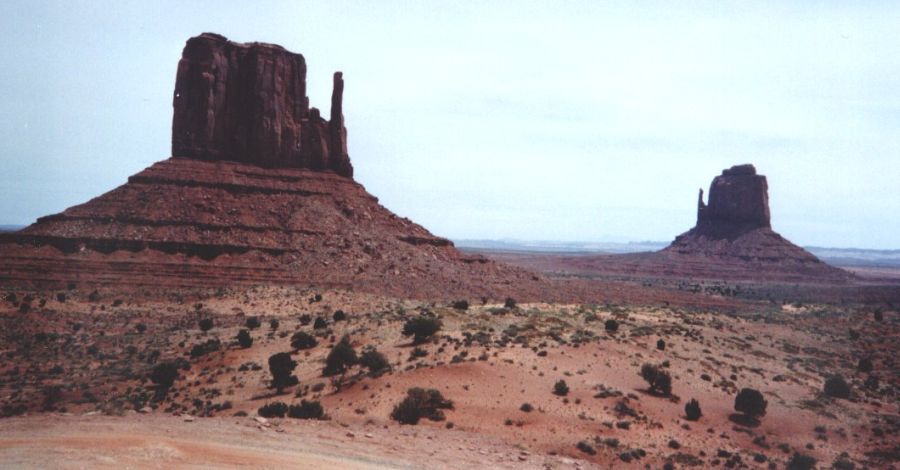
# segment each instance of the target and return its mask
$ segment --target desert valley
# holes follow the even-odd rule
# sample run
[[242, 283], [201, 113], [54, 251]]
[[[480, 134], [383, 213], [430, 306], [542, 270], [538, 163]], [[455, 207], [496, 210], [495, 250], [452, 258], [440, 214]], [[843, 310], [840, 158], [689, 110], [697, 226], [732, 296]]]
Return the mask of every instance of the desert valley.
[[344, 81], [365, 80], [334, 72], [329, 113], [312, 106], [306, 91], [307, 65], [303, 56], [271, 43], [236, 43], [216, 33], [189, 38], [178, 65], [173, 100], [172, 153], [111, 191], [15, 231], [0, 233], [0, 466], [14, 468], [655, 468], [877, 469], [900, 466], [900, 315], [900, 269], [847, 270], [830, 265], [776, 232], [771, 224], [768, 180], [756, 166], [740, 161], [722, 171], [698, 198], [696, 225], [661, 250], [626, 254], [575, 254], [469, 248], [461, 250], [450, 240], [388, 210], [354, 178], [343, 108]]

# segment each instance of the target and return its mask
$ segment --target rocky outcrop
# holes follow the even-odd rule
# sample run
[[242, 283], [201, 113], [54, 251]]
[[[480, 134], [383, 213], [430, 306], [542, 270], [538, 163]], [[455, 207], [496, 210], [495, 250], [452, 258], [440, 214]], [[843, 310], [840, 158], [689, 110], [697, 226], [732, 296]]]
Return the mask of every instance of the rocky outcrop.
[[256, 284], [281, 284], [349, 289], [407, 298], [526, 297], [539, 289], [558, 291], [530, 272], [459, 252], [449, 240], [432, 235], [424, 228], [389, 211], [352, 178], [343, 119], [343, 75], [335, 72], [329, 121], [322, 118], [317, 109], [309, 107], [305, 89], [306, 65], [302, 56], [268, 44], [235, 44], [218, 35], [205, 34], [189, 40], [179, 65], [174, 101], [173, 156], [130, 177], [127, 183], [85, 203], [44, 218], [18, 232], [0, 234], [0, 284], [63, 288], [74, 283], [79, 286], [202, 287]]
[[335, 73], [330, 122], [323, 119], [318, 109], [310, 107], [306, 91], [306, 64], [303, 55], [290, 52], [277, 45], [258, 43], [243, 44], [232, 42], [217, 34], [205, 33], [188, 40], [178, 65], [173, 103], [172, 156], [208, 160], [223, 160], [247, 163], [270, 168], [303, 168], [332, 171], [343, 176], [352, 177], [353, 173], [347, 150], [347, 134], [343, 124], [342, 106], [343, 78], [340, 72]]
[[754, 229], [770, 227], [770, 215], [768, 203], [767, 182], [765, 176], [757, 174], [754, 165], [746, 164], [732, 167], [723, 171], [721, 175], [714, 178], [709, 191], [709, 203], [704, 205], [702, 188], [698, 200], [697, 230], [709, 236], [718, 238], [738, 236]]

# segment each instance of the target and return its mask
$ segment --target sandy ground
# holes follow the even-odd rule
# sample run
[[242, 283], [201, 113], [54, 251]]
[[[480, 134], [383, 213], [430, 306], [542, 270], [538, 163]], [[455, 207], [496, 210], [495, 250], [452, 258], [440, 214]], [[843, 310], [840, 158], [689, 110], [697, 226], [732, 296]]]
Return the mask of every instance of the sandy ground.
[[352, 469], [427, 468], [574, 468], [591, 466], [587, 462], [564, 457], [535, 456], [495, 440], [459, 431], [410, 428], [398, 432], [374, 426], [344, 426], [331, 422], [269, 419], [263, 424], [251, 417], [194, 419], [164, 415], [140, 415], [131, 413], [123, 417], [48, 414], [13, 418], [4, 421], [0, 437], [0, 459], [3, 468], [115, 469], [130, 468], [261, 468]]
[[[232, 467], [273, 468], [606, 468], [717, 467], [782, 468], [795, 453], [812, 456], [825, 468], [845, 455], [860, 467], [891, 468], [898, 460], [898, 369], [895, 363], [900, 324], [897, 312], [889, 306], [877, 307], [884, 319], [874, 319], [875, 306], [756, 303], [725, 311], [669, 306], [521, 304], [511, 310], [491, 303], [458, 310], [445, 304], [400, 300], [343, 291], [314, 291], [256, 287], [175, 301], [134, 300], [108, 292], [92, 302], [75, 293], [61, 303], [53, 293], [32, 293], [33, 310], [23, 313], [7, 300], [0, 305], [0, 411], [10, 417], [0, 420], [0, 461], [12, 468], [125, 468]], [[331, 344], [346, 334], [357, 352], [374, 346], [388, 358], [393, 370], [381, 376], [369, 376], [357, 365], [340, 383], [321, 375]], [[455, 404], [443, 421], [401, 426], [389, 416], [411, 387], [435, 388]], [[275, 400], [294, 405], [302, 400], [319, 400], [330, 419], [322, 422], [279, 417], [257, 422], [258, 408]], [[405, 320], [426, 310], [442, 319], [442, 332], [420, 347], [426, 355], [413, 358], [410, 340], [400, 334]], [[761, 390], [769, 406], [758, 427], [732, 421], [735, 393], [744, 386]], [[291, 352], [299, 384], [277, 394], [271, 389], [267, 358], [278, 352]], [[148, 398], [156, 387], [146, 379], [155, 362], [181, 360], [186, 365], [162, 402]], [[643, 363], [660, 364], [674, 379], [671, 396], [653, 394], [638, 373]], [[853, 391], [847, 400], [822, 395], [825, 376], [843, 374]], [[261, 318], [251, 348], [240, 348], [233, 338], [252, 314]], [[317, 335], [318, 346], [293, 352], [289, 340], [297, 330]], [[683, 405], [695, 397], [704, 411], [699, 421], [686, 421]], [[327, 329], [317, 330], [300, 320], [304, 314], [328, 319]], [[192, 357], [193, 346], [220, 339], [219, 349]], [[554, 383], [564, 379], [571, 390], [565, 397], [553, 393]], [[872, 358], [873, 372], [857, 371], [858, 359]], [[197, 327], [199, 318], [212, 318], [214, 327], [205, 333]], [[61, 386], [61, 394], [49, 403], [47, 389]], [[347, 313], [346, 321], [332, 321], [337, 308]], [[596, 451], [590, 455], [575, 446], [583, 441]], [[617, 331], [606, 331], [606, 320], [617, 320]]]

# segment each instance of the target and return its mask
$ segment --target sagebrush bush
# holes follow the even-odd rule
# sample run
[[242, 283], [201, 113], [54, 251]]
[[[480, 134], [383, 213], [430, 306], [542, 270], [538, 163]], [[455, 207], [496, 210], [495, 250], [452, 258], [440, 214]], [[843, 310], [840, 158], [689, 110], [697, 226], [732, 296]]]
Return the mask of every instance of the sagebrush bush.
[[442, 322], [437, 318], [426, 316], [416, 316], [406, 321], [402, 331], [402, 336], [413, 336], [413, 340], [414, 344], [421, 344], [438, 332], [442, 326]]
[[666, 396], [671, 394], [672, 386], [672, 382], [670, 374], [658, 366], [648, 363], [644, 363], [641, 368], [640, 375], [650, 386], [649, 390], [655, 393], [659, 393]]
[[297, 362], [292, 360], [289, 352], [281, 352], [273, 355], [267, 360], [272, 378], [272, 387], [281, 393], [285, 387], [291, 386], [298, 383], [297, 377], [292, 375], [293, 370], [297, 367]]
[[303, 331], [298, 331], [292, 335], [291, 340], [291, 347], [296, 350], [302, 350], [309, 349], [315, 347], [318, 343], [316, 339], [311, 335]]
[[253, 339], [250, 334], [248, 330], [242, 328], [237, 335], [236, 338], [241, 348], [247, 348], [251, 347], [253, 343]]
[[561, 379], [554, 384], [554, 388], [553, 393], [560, 396], [565, 396], [569, 393], [570, 389], [565, 381]]
[[696, 399], [691, 399], [685, 406], [685, 411], [686, 419], [690, 421], [696, 421], [702, 416], [702, 412], [699, 403]]
[[268, 418], [275, 417], [284, 417], [288, 411], [289, 407], [283, 402], [277, 401], [275, 402], [267, 403], [258, 409], [257, 414], [262, 417]]
[[344, 373], [350, 367], [354, 365], [358, 362], [358, 357], [356, 352], [350, 343], [349, 336], [345, 335], [331, 350], [326, 359], [326, 364], [323, 370], [323, 375], [328, 376], [332, 376]]
[[198, 323], [200, 330], [205, 332], [208, 331], [213, 328], [214, 324], [212, 319], [207, 317], [208, 318], [202, 318]]
[[604, 325], [607, 332], [613, 333], [617, 331], [619, 326], [619, 324], [617, 320], [613, 319], [608, 319], [610, 320], [606, 320]]
[[319, 401], [311, 401], [301, 400], [300, 405], [291, 405], [286, 413], [288, 417], [300, 419], [312, 419], [321, 420], [325, 419], [324, 411]]
[[260, 327], [261, 325], [260, 319], [256, 316], [249, 316], [251, 317], [247, 317], [245, 322], [245, 326], [250, 329], [255, 329]]
[[373, 348], [365, 350], [360, 357], [360, 364], [368, 369], [369, 369], [371, 375], [376, 376], [381, 374], [390, 369], [391, 367], [390, 363], [384, 355]]
[[742, 388], [735, 398], [734, 409], [754, 419], [766, 415], [767, 402], [760, 391], [748, 388]]
[[825, 380], [824, 385], [824, 393], [831, 397], [848, 399], [851, 391], [849, 385], [841, 375], [832, 375]]
[[340, 321], [344, 321], [348, 318], [347, 317], [346, 313], [342, 310], [336, 310], [333, 314], [332, 319], [336, 322]]
[[446, 419], [442, 409], [453, 409], [453, 405], [452, 401], [445, 399], [441, 393], [435, 389], [425, 389], [416, 387], [408, 389], [407, 395], [393, 410], [391, 414], [391, 418], [403, 424], [409, 424], [416, 425], [421, 418], [425, 418], [435, 421], [440, 421]]
[[160, 363], [155, 366], [150, 375], [150, 380], [161, 388], [164, 389], [169, 389], [174, 383], [178, 376], [178, 368], [176, 364], [171, 362], [163, 362], [165, 363]]

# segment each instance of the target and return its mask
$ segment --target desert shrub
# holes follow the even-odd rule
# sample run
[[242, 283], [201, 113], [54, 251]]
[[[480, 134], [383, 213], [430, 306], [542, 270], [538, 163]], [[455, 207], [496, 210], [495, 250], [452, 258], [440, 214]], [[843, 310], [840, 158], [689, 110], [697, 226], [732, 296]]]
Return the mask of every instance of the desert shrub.
[[786, 466], [787, 470], [811, 470], [815, 468], [816, 463], [816, 459], [810, 456], [797, 453], [796, 452]]
[[662, 339], [658, 339], [656, 346], [658, 350], [665, 350], [666, 346], [666, 342]]
[[354, 365], [358, 362], [357, 354], [350, 343], [349, 336], [344, 336], [331, 350], [326, 359], [326, 364], [323, 370], [323, 375], [328, 376], [332, 376], [343, 373], [350, 367]]
[[421, 418], [425, 418], [435, 421], [440, 421], [446, 419], [442, 409], [453, 409], [453, 405], [452, 401], [445, 399], [439, 391], [434, 389], [424, 389], [416, 387], [408, 389], [407, 395], [399, 404], [395, 406], [391, 414], [391, 418], [403, 424], [409, 424], [416, 425]]
[[849, 336], [851, 340], [855, 340], [859, 339], [860, 335], [858, 334], [860, 333], [855, 330], [851, 329], [849, 331]]
[[308, 314], [303, 314], [299, 317], [299, 321], [302, 326], [306, 326], [312, 322], [312, 317]]
[[136, 325], [135, 328], [138, 333], [143, 333], [147, 330], [147, 326], [143, 323], [140, 323]]
[[347, 320], [347, 316], [345, 312], [342, 310], [337, 310], [333, 313], [332, 317], [335, 322]]
[[691, 399], [685, 406], [685, 411], [686, 419], [690, 421], [696, 421], [702, 416], [702, 412], [699, 403], [696, 399]]
[[375, 349], [374, 348], [368, 349], [361, 354], [359, 362], [363, 366], [370, 370], [370, 375], [376, 376], [380, 375], [391, 368], [390, 364], [386, 357]]
[[410, 360], [411, 360], [428, 356], [428, 351], [425, 350], [419, 347], [414, 347], [410, 352]]
[[215, 338], [212, 338], [203, 343], [200, 343], [193, 346], [190, 352], [190, 356], [193, 358], [199, 357], [210, 353], [219, 350], [221, 346], [221, 344], [219, 340]]
[[173, 362], [164, 362], [156, 365], [153, 369], [150, 375], [150, 380], [164, 390], [171, 388], [178, 376], [178, 366]]
[[25, 314], [29, 313], [31, 309], [31, 305], [28, 303], [21, 303], [19, 307], [19, 312], [23, 314]]
[[321, 420], [325, 419], [324, 409], [318, 401], [311, 401], [301, 400], [300, 405], [291, 405], [286, 413], [288, 417], [300, 419], [312, 419]]
[[864, 357], [858, 361], [857, 370], [860, 372], [867, 373], [873, 371], [873, 364], [872, 359], [868, 357]]
[[650, 386], [649, 390], [654, 393], [659, 393], [663, 395], [670, 395], [671, 393], [672, 382], [670, 374], [668, 372], [653, 364], [645, 363], [641, 368], [640, 375]]
[[594, 447], [585, 441], [579, 441], [576, 446], [578, 450], [589, 455], [594, 455], [597, 453]]
[[277, 402], [267, 403], [258, 409], [257, 413], [259, 416], [268, 418], [275, 417], [284, 417], [288, 411], [289, 408], [288, 405], [283, 402]]
[[286, 386], [294, 385], [298, 382], [296, 376], [291, 375], [297, 364], [292, 358], [289, 353], [285, 352], [273, 354], [268, 360], [269, 369], [272, 376], [272, 385], [280, 394]]
[[246, 349], [252, 346], [253, 340], [248, 330], [242, 328], [237, 335], [236, 338], [240, 346], [241, 347]]
[[452, 303], [452, 307], [455, 309], [460, 310], [464, 310], [462, 311], [468, 310], [469, 306], [469, 302], [466, 300], [458, 300], [453, 302]]
[[208, 331], [213, 328], [213, 320], [210, 318], [204, 318], [200, 320], [199, 319], [198, 325], [200, 329], [200, 330], [205, 332]]
[[261, 323], [259, 317], [255, 316], [249, 316], [251, 317], [247, 317], [245, 322], [245, 326], [250, 329], [255, 329], [260, 327]]
[[881, 310], [880, 309], [876, 309], [873, 313], [873, 319], [879, 322], [883, 321], [883, 314]]
[[561, 379], [554, 384], [554, 388], [553, 393], [559, 396], [565, 396], [569, 393], [570, 389], [565, 381]]
[[529, 413], [532, 411], [533, 411], [533, 406], [529, 403], [526, 402], [521, 405], [520, 410], [524, 412]]
[[275, 330], [276, 330], [279, 328], [280, 324], [279, 320], [274, 318], [269, 321], [270, 329]]
[[610, 319], [605, 321], [604, 326], [605, 326], [605, 330], [610, 333], [614, 333], [618, 330], [619, 324], [617, 320], [613, 319]]
[[327, 328], [328, 325], [326, 320], [322, 317], [317, 317], [314, 322], [313, 327], [315, 329], [323, 329]]
[[296, 350], [302, 350], [309, 349], [314, 347], [318, 344], [315, 338], [311, 335], [302, 331], [300, 331], [293, 334], [291, 338], [291, 347]]
[[67, 298], [65, 293], [57, 293], [56, 297], [58, 302], [62, 303], [66, 302]]
[[754, 419], [766, 415], [767, 402], [758, 390], [747, 388], [742, 388], [735, 398], [734, 409]]
[[504, 303], [504, 307], [509, 309], [513, 309], [517, 308], [517, 304], [516, 300], [510, 297], [507, 297]]
[[829, 396], [837, 398], [849, 398], [850, 394], [850, 386], [841, 375], [832, 375], [825, 380], [824, 387], [824, 393]]
[[409, 319], [405, 323], [402, 332], [402, 336], [413, 336], [413, 340], [414, 344], [421, 344], [438, 332], [442, 326], [442, 322], [436, 318], [425, 316], [418, 316]]

